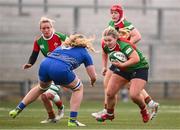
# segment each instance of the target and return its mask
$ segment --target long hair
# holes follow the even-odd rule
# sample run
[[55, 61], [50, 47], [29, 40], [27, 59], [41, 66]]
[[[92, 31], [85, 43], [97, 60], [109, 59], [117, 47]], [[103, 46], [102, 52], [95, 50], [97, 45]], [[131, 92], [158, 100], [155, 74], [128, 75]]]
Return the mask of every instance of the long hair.
[[84, 35], [80, 34], [72, 34], [74, 35], [70, 35], [68, 39], [65, 40], [65, 42], [63, 42], [63, 45], [67, 47], [81, 47], [88, 48], [86, 49], [93, 51], [91, 52], [96, 52], [94, 48], [93, 49], [92, 41], [94, 41], [94, 38], [86, 38]]

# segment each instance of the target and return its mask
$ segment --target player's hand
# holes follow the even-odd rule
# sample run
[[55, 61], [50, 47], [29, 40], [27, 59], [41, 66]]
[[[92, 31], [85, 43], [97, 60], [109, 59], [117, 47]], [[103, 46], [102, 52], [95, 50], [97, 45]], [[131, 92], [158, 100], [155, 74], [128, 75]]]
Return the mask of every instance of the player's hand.
[[107, 68], [103, 67], [102, 72], [101, 72], [104, 77], [107, 71]]
[[95, 85], [96, 79], [91, 79], [90, 82], [91, 86], [94, 87]]
[[33, 64], [24, 64], [23, 67], [23, 69], [27, 69], [33, 66], [31, 65]]
[[119, 68], [124, 68], [124, 67], [122, 62], [115, 61], [111, 62], [111, 63]]

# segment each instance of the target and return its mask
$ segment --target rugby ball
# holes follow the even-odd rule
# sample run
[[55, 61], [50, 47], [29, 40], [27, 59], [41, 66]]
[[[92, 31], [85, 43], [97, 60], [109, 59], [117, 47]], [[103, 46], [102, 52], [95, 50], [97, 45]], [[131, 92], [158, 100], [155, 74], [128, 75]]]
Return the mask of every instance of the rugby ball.
[[127, 61], [127, 57], [126, 57], [124, 53], [123, 55], [123, 53], [119, 51], [114, 51], [116, 52], [111, 52], [109, 55], [109, 59], [111, 62], [116, 61], [124, 62]]

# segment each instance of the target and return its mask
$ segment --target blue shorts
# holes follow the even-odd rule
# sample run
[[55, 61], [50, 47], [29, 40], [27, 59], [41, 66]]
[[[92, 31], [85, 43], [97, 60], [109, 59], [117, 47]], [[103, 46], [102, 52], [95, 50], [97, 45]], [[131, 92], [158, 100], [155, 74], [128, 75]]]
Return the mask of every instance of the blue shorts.
[[109, 69], [114, 73], [124, 78], [129, 81], [132, 79], [137, 78], [147, 81], [148, 81], [148, 68], [143, 68], [137, 69], [133, 71], [129, 72], [121, 70], [117, 67], [113, 65], [111, 65]]
[[46, 58], [41, 62], [39, 70], [39, 79], [44, 82], [52, 81], [53, 80], [56, 85], [67, 85], [71, 83], [75, 78], [76, 76], [72, 70], [70, 70], [69, 66], [65, 63], [62, 61], [55, 59], [50, 58]]

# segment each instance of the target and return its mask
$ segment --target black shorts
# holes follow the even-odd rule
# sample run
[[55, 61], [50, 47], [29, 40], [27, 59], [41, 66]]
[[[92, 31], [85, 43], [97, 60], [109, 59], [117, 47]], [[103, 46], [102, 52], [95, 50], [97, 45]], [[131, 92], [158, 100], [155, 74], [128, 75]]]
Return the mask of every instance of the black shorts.
[[146, 81], [148, 81], [148, 68], [145, 68], [137, 69], [133, 71], [129, 72], [121, 70], [117, 67], [113, 65], [111, 65], [109, 69], [114, 73], [128, 80], [129, 81], [132, 79], [137, 78], [142, 79]]

